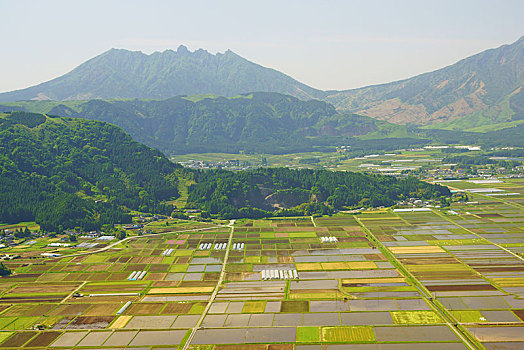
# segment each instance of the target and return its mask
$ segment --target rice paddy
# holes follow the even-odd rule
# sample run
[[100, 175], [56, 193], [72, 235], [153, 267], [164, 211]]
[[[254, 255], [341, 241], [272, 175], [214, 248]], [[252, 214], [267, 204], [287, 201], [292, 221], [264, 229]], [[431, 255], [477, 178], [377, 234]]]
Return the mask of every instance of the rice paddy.
[[[356, 215], [338, 214], [331, 217], [254, 220], [237, 220], [233, 226], [203, 231], [172, 233], [136, 238], [102, 251], [68, 257], [44, 259], [28, 254], [4, 263], [17, 273], [0, 280], [0, 348], [155, 348], [162, 347], [217, 350], [224, 349], [341, 349], [349, 343], [364, 349], [384, 348], [429, 349], [513, 349], [523, 345], [524, 322], [524, 228], [523, 195], [497, 198], [474, 193], [477, 204], [454, 204], [453, 213], [436, 209], [420, 212], [395, 212], [387, 210]], [[524, 193], [522, 182], [503, 183], [512, 192]], [[146, 271], [141, 280], [127, 279], [135, 271]], [[489, 185], [453, 182], [454, 186], [480, 187]], [[277, 278], [267, 278], [267, 271], [281, 271]], [[225, 249], [204, 249], [210, 244]], [[121, 313], [116, 314], [127, 302], [131, 302]]]

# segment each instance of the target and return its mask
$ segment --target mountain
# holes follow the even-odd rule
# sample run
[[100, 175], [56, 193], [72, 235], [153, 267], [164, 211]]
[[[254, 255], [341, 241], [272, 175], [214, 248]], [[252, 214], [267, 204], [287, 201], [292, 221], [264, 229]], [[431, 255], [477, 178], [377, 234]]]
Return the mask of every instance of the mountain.
[[176, 51], [168, 50], [148, 55], [138, 51], [130, 51], [122, 49], [112, 49], [82, 64], [70, 72], [53, 80], [28, 88], [0, 94], [0, 102], [35, 99], [44, 100], [75, 100], [121, 98], [164, 99], [179, 95], [208, 94], [215, 94], [228, 97], [244, 93], [260, 91], [275, 92], [293, 95], [303, 99], [309, 99], [321, 93], [321, 92], [297, 81], [288, 76], [273, 69], [266, 68], [245, 59], [229, 50], [224, 53], [211, 54], [201, 49], [191, 53], [185, 46], [180, 46]]
[[[514, 43], [488, 50], [462, 60], [450, 66], [428, 73], [422, 74], [406, 80], [345, 91], [332, 92], [324, 99], [339, 108], [394, 123], [410, 123], [419, 125], [432, 124], [437, 128], [443, 127], [451, 129], [470, 128], [486, 125], [513, 122], [521, 123], [524, 117], [524, 36]], [[449, 126], [454, 122], [459, 122], [457, 127]]]
[[173, 174], [180, 166], [172, 163], [160, 152], [133, 141], [131, 137], [115, 126], [103, 122], [69, 118], [54, 118], [38, 114], [22, 112], [0, 113], [0, 200], [0, 222], [36, 221], [45, 230], [53, 231], [77, 227], [81, 227], [87, 230], [98, 229], [105, 224], [131, 222], [130, 210], [170, 214], [173, 207], [162, 203], [178, 196], [177, 179]]
[[488, 50], [467, 58], [447, 67], [400, 81], [343, 91], [321, 91], [305, 85], [278, 71], [260, 66], [241, 57], [231, 51], [214, 55], [202, 49], [192, 52], [182, 45], [176, 51], [168, 50], [147, 55], [141, 52], [134, 52], [121, 49], [112, 49], [82, 64], [69, 73], [50, 81], [24, 89], [0, 94], [0, 102], [36, 99], [41, 100], [56, 100], [119, 99], [131, 98], [148, 99], [167, 99], [178, 95], [213, 94], [228, 97], [254, 92], [275, 92], [290, 95], [303, 100], [320, 99], [334, 105], [338, 110], [363, 115], [397, 124], [411, 124], [453, 130], [490, 131], [515, 126], [524, 122], [524, 40], [524, 36], [514, 43]]
[[286, 153], [318, 149], [317, 147], [338, 145], [346, 142], [348, 138], [363, 135], [377, 138], [410, 136], [405, 126], [400, 126], [349, 113], [338, 112], [332, 105], [318, 100], [303, 101], [291, 96], [274, 93], [259, 92], [228, 98], [211, 95], [201, 96], [175, 97], [164, 100], [100, 100], [78, 101], [26, 101], [0, 105], [0, 110], [17, 109], [66, 117], [77, 117], [105, 121], [119, 126], [136, 140], [168, 153], [237, 152]]

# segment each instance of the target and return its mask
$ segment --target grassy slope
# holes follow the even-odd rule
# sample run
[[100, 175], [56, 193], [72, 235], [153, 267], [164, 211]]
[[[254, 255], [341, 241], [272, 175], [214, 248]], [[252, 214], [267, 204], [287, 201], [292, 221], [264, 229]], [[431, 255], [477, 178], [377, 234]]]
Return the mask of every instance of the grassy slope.
[[515, 112], [510, 108], [509, 95], [496, 105], [490, 108], [476, 112], [461, 118], [446, 122], [426, 126], [422, 129], [439, 129], [463, 131], [484, 132], [494, 131], [518, 125], [524, 122], [524, 120], [511, 121]]

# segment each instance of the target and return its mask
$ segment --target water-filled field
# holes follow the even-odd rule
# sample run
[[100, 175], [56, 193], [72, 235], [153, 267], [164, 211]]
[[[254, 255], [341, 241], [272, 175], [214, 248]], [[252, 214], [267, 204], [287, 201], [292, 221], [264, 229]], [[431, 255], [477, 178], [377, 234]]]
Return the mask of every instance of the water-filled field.
[[[472, 193], [475, 204], [454, 204], [452, 212], [442, 209], [419, 212], [375, 211], [356, 215], [338, 214], [331, 217], [236, 221], [233, 226], [204, 231], [161, 234], [133, 239], [103, 251], [68, 257], [47, 259], [23, 257], [5, 263], [18, 273], [0, 280], [0, 348], [120, 348], [267, 349], [303, 350], [322, 349], [364, 349], [519, 349], [524, 345], [524, 266], [522, 258], [524, 247], [524, 217], [522, 195], [501, 198]], [[513, 192], [523, 193], [519, 182], [502, 184]], [[494, 184], [454, 183], [459, 188], [475, 188]], [[137, 271], [146, 271], [142, 279], [128, 280]]]

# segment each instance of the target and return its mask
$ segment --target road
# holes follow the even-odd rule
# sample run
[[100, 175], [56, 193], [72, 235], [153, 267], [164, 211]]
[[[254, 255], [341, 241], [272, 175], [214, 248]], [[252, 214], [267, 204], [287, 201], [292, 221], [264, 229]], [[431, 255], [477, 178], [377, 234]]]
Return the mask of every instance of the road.
[[[67, 255], [63, 255], [57, 258], [59, 259], [67, 257], [71, 257], [85, 255], [93, 254], [105, 251], [112, 248], [117, 245], [126, 241], [145, 237], [154, 236], [160, 236], [158, 235], [177, 233], [195, 232], [207, 230], [211, 230], [224, 227], [223, 225], [217, 225], [215, 226], [202, 228], [177, 231], [173, 231], [160, 233], [155, 233], [137, 236], [127, 237], [102, 248], [92, 251], [80, 252]], [[58, 259], [56, 258], [49, 258], [52, 259]], [[224, 225], [227, 227], [230, 225]]]
[[474, 350], [479, 348], [470, 334], [465, 330], [460, 328], [460, 324], [455, 318], [432, 294], [421, 282], [406, 269], [403, 265], [375, 236], [361, 221], [359, 217], [355, 217], [356, 220], [373, 243], [377, 245], [379, 249], [389, 260], [393, 262], [402, 274], [408, 278], [419, 291], [422, 297], [435, 313], [441, 318], [451, 331], [453, 331], [463, 342], [470, 350]]
[[186, 350], [190, 346], [191, 342], [195, 335], [197, 331], [201, 326], [202, 323], [217, 295], [224, 278], [226, 268], [230, 249], [232, 241], [234, 230], [234, 225], [235, 220], [230, 220], [230, 222], [227, 226], [231, 228], [225, 255], [219, 279], [205, 309], [204, 310], [195, 327], [194, 326], [190, 335], [187, 339], [182, 350]]

